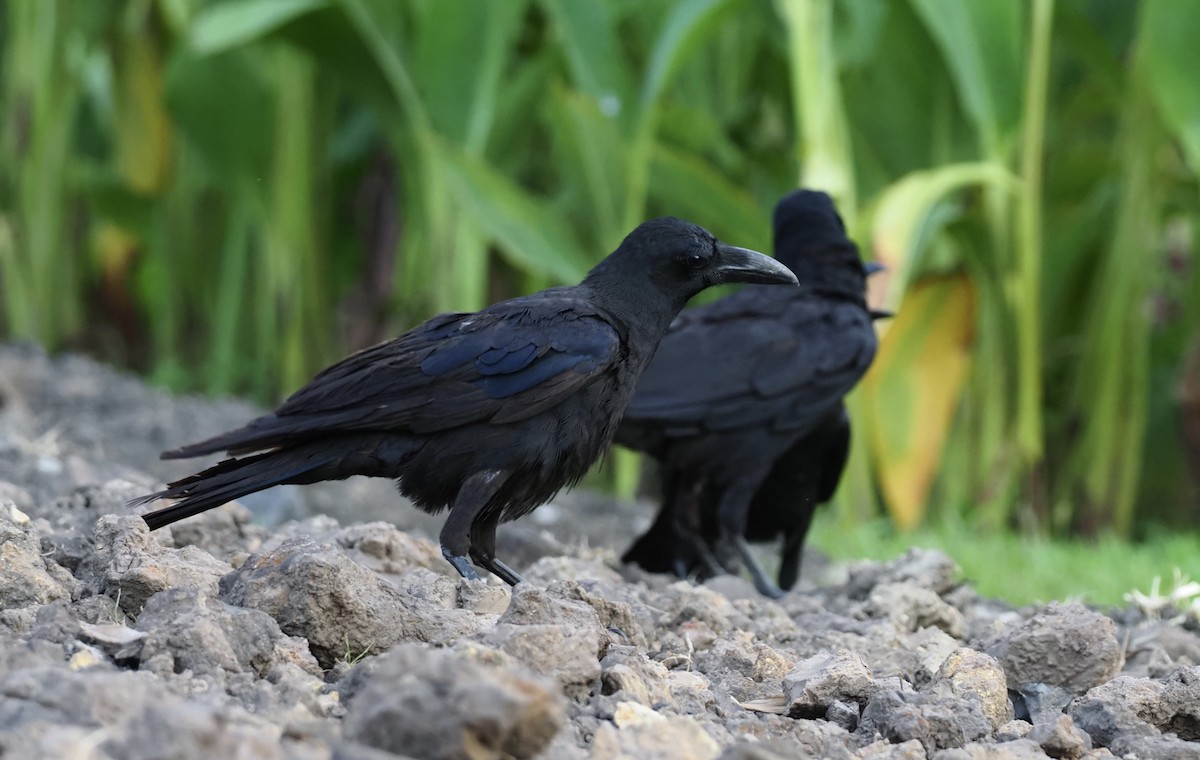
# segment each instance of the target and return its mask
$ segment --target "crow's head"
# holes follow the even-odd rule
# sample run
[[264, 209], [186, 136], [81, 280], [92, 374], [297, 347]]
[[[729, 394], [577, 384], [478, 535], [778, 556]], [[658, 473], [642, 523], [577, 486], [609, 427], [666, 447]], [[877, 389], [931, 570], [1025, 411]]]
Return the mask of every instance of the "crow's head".
[[796, 277], [788, 268], [761, 253], [723, 243], [702, 227], [676, 218], [664, 217], [650, 220], [636, 227], [609, 257], [594, 269], [589, 279], [622, 277], [632, 286], [633, 279], [648, 283], [680, 305], [704, 288], [725, 283], [796, 284]]

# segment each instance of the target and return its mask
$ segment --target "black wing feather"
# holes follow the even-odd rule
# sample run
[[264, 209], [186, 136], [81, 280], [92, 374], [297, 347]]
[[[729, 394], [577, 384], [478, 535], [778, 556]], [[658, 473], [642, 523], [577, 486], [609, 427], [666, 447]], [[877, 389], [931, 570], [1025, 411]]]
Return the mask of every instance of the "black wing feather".
[[361, 351], [323, 371], [270, 414], [260, 417], [241, 429], [163, 455], [181, 457], [223, 451], [241, 454], [272, 448], [311, 435], [370, 431], [427, 434], [475, 423], [519, 421], [555, 405], [613, 365], [620, 356], [620, 341], [617, 330], [585, 300], [565, 297], [515, 300], [472, 314], [449, 314], [436, 317], [397, 339]]

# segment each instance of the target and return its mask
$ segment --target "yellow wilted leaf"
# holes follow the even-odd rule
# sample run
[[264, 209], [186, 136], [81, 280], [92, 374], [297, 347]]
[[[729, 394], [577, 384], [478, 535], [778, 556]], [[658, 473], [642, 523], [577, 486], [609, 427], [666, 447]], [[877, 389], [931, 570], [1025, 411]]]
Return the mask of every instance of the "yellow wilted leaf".
[[879, 195], [870, 214], [872, 218], [872, 247], [875, 258], [886, 265], [887, 270], [875, 279], [873, 291], [882, 285], [887, 287], [883, 306], [893, 310], [905, 296], [908, 280], [914, 271], [914, 260], [926, 236], [932, 233], [927, 227], [932, 209], [947, 196], [968, 187], [989, 186], [1002, 189], [1014, 187], [1016, 180], [1004, 166], [991, 162], [951, 164], [927, 170], [914, 171], [893, 183]]
[[936, 474], [953, 415], [962, 394], [970, 363], [970, 347], [974, 333], [974, 288], [967, 275], [956, 275], [922, 278], [910, 287], [882, 339], [877, 357], [862, 384], [868, 441], [879, 473], [885, 503], [894, 523], [903, 531], [917, 527], [924, 513], [930, 488]]

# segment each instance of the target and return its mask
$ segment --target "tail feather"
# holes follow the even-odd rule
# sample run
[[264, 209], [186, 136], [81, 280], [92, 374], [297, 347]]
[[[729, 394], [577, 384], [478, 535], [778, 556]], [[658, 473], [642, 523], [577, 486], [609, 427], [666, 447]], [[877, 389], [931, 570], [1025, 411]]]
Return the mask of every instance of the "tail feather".
[[[339, 458], [338, 452], [322, 447], [310, 446], [292, 450], [272, 451], [248, 457], [227, 459], [201, 472], [171, 483], [164, 490], [131, 500], [126, 506], [138, 507], [159, 499], [178, 499], [176, 504], [143, 516], [151, 531], [204, 512], [241, 497], [282, 483], [306, 483], [338, 476], [328, 472], [327, 467]], [[339, 476], [344, 477], [353, 473], [347, 472]]]

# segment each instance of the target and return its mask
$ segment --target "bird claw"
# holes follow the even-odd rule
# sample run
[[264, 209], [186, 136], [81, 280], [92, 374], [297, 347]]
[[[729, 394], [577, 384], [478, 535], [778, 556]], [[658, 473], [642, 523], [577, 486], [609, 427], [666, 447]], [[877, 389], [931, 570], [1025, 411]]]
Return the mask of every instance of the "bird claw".
[[479, 580], [479, 576], [466, 557], [462, 555], [456, 555], [443, 546], [442, 551], [443, 557], [449, 562], [462, 577], [468, 580]]
[[762, 566], [754, 555], [749, 544], [743, 536], [735, 535], [727, 538], [741, 558], [743, 564], [749, 573], [754, 584], [759, 593], [769, 598], [776, 599], [781, 598], [785, 593], [768, 576]]
[[519, 583], [524, 582], [524, 578], [510, 567], [500, 560], [495, 558], [481, 560], [479, 564], [509, 585], [514, 586]]

